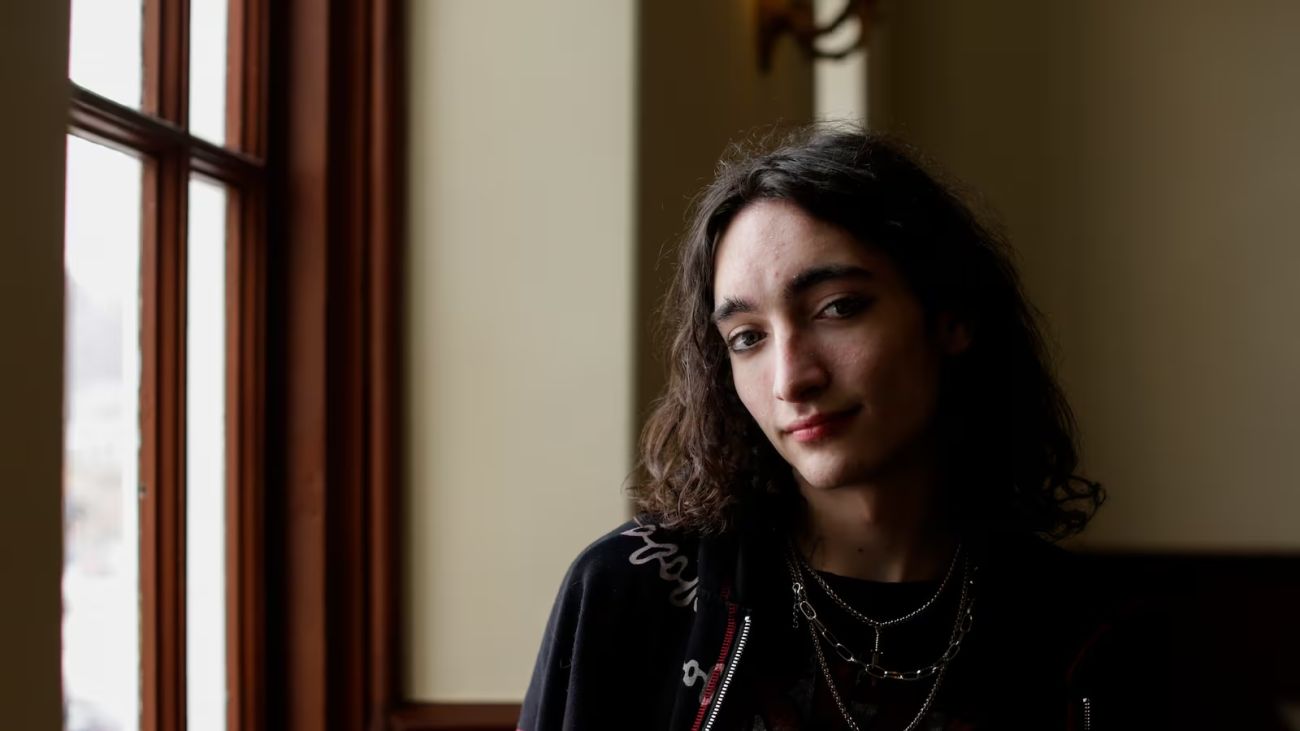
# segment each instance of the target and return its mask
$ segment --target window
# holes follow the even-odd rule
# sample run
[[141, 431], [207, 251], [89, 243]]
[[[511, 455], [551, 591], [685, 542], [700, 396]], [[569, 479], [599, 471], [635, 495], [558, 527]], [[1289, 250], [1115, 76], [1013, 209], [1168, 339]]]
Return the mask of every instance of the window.
[[[86, 281], [105, 290], [92, 309], [68, 307], [66, 456], [65, 685], [69, 729], [300, 731], [425, 728], [402, 715], [397, 606], [400, 407], [401, 210], [403, 205], [402, 4], [397, 0], [73, 0], [67, 268], [70, 304]], [[83, 399], [76, 376], [85, 372], [95, 385]]]
[[65, 728], [71, 731], [221, 731], [256, 727], [259, 674], [265, 665], [257, 638], [265, 622], [258, 609], [263, 583], [260, 542], [263, 349], [269, 170], [266, 160], [267, 7], [262, 0], [73, 0], [69, 68], [72, 89], [69, 121], [65, 261], [66, 286], [64, 664]]

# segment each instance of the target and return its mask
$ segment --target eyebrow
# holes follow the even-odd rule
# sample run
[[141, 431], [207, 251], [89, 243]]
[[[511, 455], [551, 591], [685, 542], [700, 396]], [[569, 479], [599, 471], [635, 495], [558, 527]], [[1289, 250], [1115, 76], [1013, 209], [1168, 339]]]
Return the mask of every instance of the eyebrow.
[[820, 284], [829, 281], [849, 279], [871, 279], [874, 273], [857, 265], [825, 265], [806, 269], [795, 276], [786, 286], [783, 293], [786, 300], [791, 300]]
[[752, 303], [745, 300], [733, 298], [727, 298], [716, 308], [711, 317], [712, 323], [717, 324], [737, 314], [753, 312], [755, 309]]
[[[788, 282], [783, 291], [783, 297], [788, 301], [796, 298], [811, 289], [825, 282], [849, 279], [870, 279], [874, 276], [871, 271], [857, 265], [823, 265], [809, 268], [799, 273]], [[711, 320], [716, 324], [737, 314], [754, 312], [756, 308], [752, 303], [746, 300], [734, 298], [726, 298], [713, 312]]]

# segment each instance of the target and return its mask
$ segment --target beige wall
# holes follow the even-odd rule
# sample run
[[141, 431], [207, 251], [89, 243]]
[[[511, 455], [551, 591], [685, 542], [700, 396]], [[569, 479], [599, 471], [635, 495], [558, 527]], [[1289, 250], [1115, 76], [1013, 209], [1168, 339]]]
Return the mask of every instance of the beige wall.
[[62, 397], [63, 199], [67, 74], [68, 3], [53, 1], [4, 3], [0, 12], [0, 95], [7, 111], [0, 118], [0, 328], [6, 341], [0, 352], [0, 480], [6, 504], [0, 515], [0, 573], [5, 595], [0, 602], [0, 710], [5, 728], [52, 731], [62, 728], [60, 657], [62, 538], [61, 525]]
[[[867, 116], [867, 54], [865, 49], [859, 49], [845, 58], [837, 59], [824, 58], [813, 61], [813, 97], [814, 115], [817, 120], [862, 124]], [[835, 51], [846, 48], [863, 34], [858, 20], [848, 20], [838, 29], [818, 41], [818, 48]], [[845, 5], [841, 0], [814, 0], [815, 17], [818, 23], [827, 26], [838, 16]]]
[[515, 701], [523, 695], [549, 607], [565, 568], [582, 547], [626, 518], [620, 486], [629, 468], [631, 377], [634, 36], [632, 0], [567, 0], [543, 3], [424, 0], [410, 4], [410, 67], [409, 456], [407, 646], [408, 695], [417, 699], [443, 701]]
[[1300, 464], [1293, 455], [1300, 438], [1300, 221], [1294, 214], [1300, 186], [1300, 46], [1300, 4], [1283, 0], [1245, 0], [1228, 4], [1203, 0], [1095, 0], [1090, 2], [895, 0], [886, 4], [873, 40], [870, 88], [872, 126], [902, 133], [987, 197], [1021, 252], [1029, 290], [1054, 324], [1064, 376], [1084, 433], [1087, 471], [1110, 487], [1111, 499], [1083, 542], [1098, 546], [1213, 549], [1300, 549]]
[[811, 120], [811, 68], [787, 45], [778, 50], [775, 73], [763, 77], [757, 71], [750, 4], [659, 0], [567, 0], [547, 3], [420, 0], [411, 4], [411, 259], [409, 265], [409, 468], [406, 619], [408, 695], [430, 701], [519, 701], [525, 689], [548, 610], [568, 564], [582, 547], [626, 518], [630, 510], [621, 486], [631, 467], [639, 409], [659, 387], [658, 362], [650, 359], [649, 313], [658, 301], [666, 269], [656, 269], [659, 252], [680, 233], [688, 199], [706, 181], [726, 143], [757, 126]]

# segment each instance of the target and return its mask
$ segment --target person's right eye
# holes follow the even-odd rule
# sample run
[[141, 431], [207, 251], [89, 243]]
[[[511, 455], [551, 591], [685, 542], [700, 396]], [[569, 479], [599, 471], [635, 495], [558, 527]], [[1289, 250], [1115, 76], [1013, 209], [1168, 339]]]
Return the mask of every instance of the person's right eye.
[[728, 340], [728, 345], [730, 350], [737, 353], [749, 350], [756, 346], [763, 339], [761, 333], [755, 330], [746, 330], [733, 334]]

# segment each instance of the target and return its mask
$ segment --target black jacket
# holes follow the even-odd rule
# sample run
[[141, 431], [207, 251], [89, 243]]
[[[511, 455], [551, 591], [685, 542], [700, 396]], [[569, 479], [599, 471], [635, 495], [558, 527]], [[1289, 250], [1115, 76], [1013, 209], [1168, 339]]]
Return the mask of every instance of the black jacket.
[[[791, 627], [790, 585], [782, 571], [783, 534], [761, 525], [719, 536], [701, 537], [635, 521], [620, 526], [585, 549], [569, 568], [549, 619], [518, 724], [520, 731], [554, 731], [573, 729], [636, 729], [708, 731], [737, 728], [753, 718], [752, 687], [763, 650]], [[1138, 698], [1161, 694], [1131, 685], [1125, 674], [1097, 667], [1096, 657], [1112, 654], [1111, 628], [1091, 591], [1091, 581], [1067, 552], [1031, 537], [1002, 537], [974, 542], [978, 573], [974, 625], [940, 689], [938, 705], [950, 708], [940, 729], [1075, 729], [1160, 727], [1137, 722], [1148, 715]], [[1135, 725], [1098, 720], [1122, 717]]]

